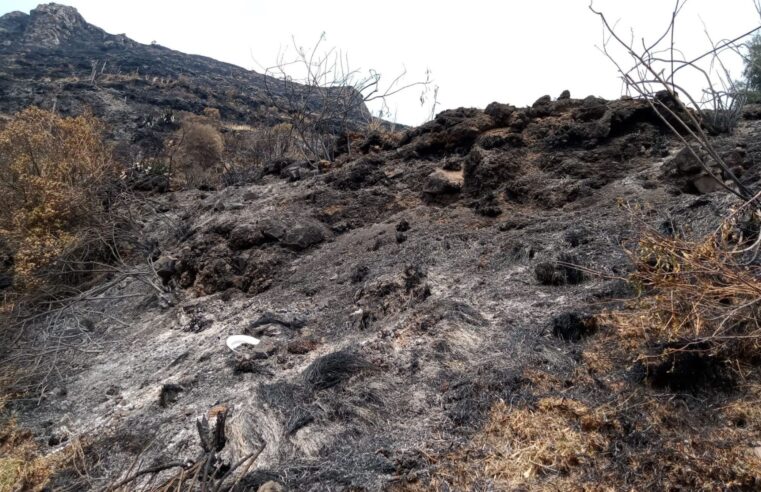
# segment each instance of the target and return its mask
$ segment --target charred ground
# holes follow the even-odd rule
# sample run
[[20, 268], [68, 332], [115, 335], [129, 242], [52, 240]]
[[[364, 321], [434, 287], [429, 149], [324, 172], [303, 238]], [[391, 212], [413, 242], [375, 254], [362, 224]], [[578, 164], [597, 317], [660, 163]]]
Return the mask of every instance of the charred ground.
[[[635, 244], [644, 225], [676, 237], [699, 237], [717, 228], [734, 198], [707, 186], [703, 174], [644, 101], [632, 100], [573, 99], [566, 94], [556, 100], [544, 96], [528, 109], [493, 103], [486, 108], [443, 111], [432, 121], [398, 136], [377, 132], [318, 171], [307, 161], [284, 159], [259, 167], [233, 186], [152, 194], [142, 210], [140, 236], [168, 293], [160, 296], [138, 278], [115, 277], [57, 334], [28, 332], [10, 354], [26, 354], [52, 336], [64, 337], [71, 348], [39, 362], [52, 370], [38, 399], [15, 401], [13, 407], [51, 453], [79, 440], [86, 474], [69, 469], [54, 476], [53, 489], [97, 488], [124, 475], [138, 455], [146, 465], [197, 456], [196, 418], [229, 411], [226, 456], [233, 463], [266, 441], [265, 450], [236, 488], [252, 491], [273, 480], [292, 490], [491, 490], [577, 487], [587, 490], [708, 487], [753, 490], [759, 486], [760, 420], [748, 410], [750, 372], [742, 379], [717, 361], [684, 358], [652, 371], [626, 359], [600, 362], [597, 345], [610, 337], [611, 328], [597, 314], [619, 308], [637, 293], [626, 280], [633, 267], [625, 249]], [[716, 136], [715, 145], [749, 185], [758, 182], [761, 126], [748, 117], [733, 136]], [[52, 80], [65, 100], [73, 94], [102, 97], [114, 92], [136, 101], [181, 90], [104, 83], [78, 91]], [[15, 82], [26, 71], [14, 45], [4, 45], [7, 111], [35, 102], [34, 92], [21, 96]], [[252, 352], [233, 354], [223, 342], [231, 334], [250, 334], [263, 340]], [[222, 119], [237, 121], [257, 106], [241, 99], [239, 108], [222, 111]], [[538, 454], [528, 456], [505, 442], [535, 448], [543, 432], [554, 437]], [[183, 91], [184, 110], [202, 109], [210, 99]], [[35, 20], [6, 15], [1, 22], [21, 31]], [[135, 44], [93, 31], [120, 51]], [[177, 56], [161, 47], [137, 47], [139, 53]], [[232, 68], [197, 58], [213, 68], [198, 80]], [[240, 83], [251, 91], [255, 76], [240, 74]], [[720, 460], [732, 455], [732, 467]]]

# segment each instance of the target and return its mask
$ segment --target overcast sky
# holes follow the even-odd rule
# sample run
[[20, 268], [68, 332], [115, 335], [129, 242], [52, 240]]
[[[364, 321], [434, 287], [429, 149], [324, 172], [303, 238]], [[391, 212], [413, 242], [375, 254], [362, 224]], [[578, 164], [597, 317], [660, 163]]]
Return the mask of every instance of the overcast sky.
[[[592, 94], [614, 99], [621, 94], [621, 84], [611, 63], [594, 47], [602, 40], [599, 20], [588, 10], [589, 0], [471, 0], [467, 1], [395, 0], [364, 2], [353, 0], [222, 0], [208, 1], [186, 0], [57, 0], [77, 8], [86, 20], [112, 33], [123, 33], [142, 43], [157, 43], [187, 53], [200, 54], [259, 71], [275, 62], [278, 51], [291, 44], [291, 35], [304, 47], [312, 46], [323, 31], [327, 37], [326, 46], [334, 46], [347, 52], [352, 68], [375, 69], [389, 80], [406, 68], [408, 82], [422, 80], [428, 68], [439, 87], [440, 109], [462, 106], [483, 107], [493, 100], [527, 106], [544, 93], [556, 96], [566, 88], [577, 98]], [[715, 40], [735, 36], [760, 24], [751, 0], [688, 0], [677, 31], [677, 44], [689, 54], [703, 51], [707, 45], [703, 22]], [[667, 25], [674, 2], [667, 0], [594, 0], [595, 7], [606, 12], [624, 33], [633, 27], [637, 36], [651, 37]], [[420, 108], [419, 90], [413, 90], [389, 102], [399, 123], [420, 124], [430, 109]], [[0, 0], [0, 13], [18, 10], [27, 12], [40, 2], [31, 0]]]

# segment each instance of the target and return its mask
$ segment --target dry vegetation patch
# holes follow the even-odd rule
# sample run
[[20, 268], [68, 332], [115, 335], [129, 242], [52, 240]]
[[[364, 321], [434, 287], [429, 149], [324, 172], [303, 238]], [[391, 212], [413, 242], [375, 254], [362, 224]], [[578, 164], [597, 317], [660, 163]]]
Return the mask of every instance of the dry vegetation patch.
[[82, 244], [87, 229], [100, 223], [107, 201], [107, 189], [115, 175], [109, 148], [103, 142], [101, 137], [102, 129], [99, 121], [89, 114], [69, 118], [36, 108], [29, 108], [15, 116], [0, 132], [0, 236], [12, 253], [14, 282], [20, 289], [34, 289], [44, 284], [43, 272], [66, 253], [75, 249]]
[[[695, 241], [660, 234], [644, 230], [636, 247], [629, 252], [635, 268], [629, 279], [640, 294], [620, 308], [597, 316], [598, 333], [581, 343], [580, 364], [569, 378], [532, 369], [523, 372], [535, 397], [533, 403], [513, 407], [502, 400], [492, 407], [488, 420], [469, 442], [439, 458], [428, 486], [466, 490], [758, 490], [761, 485], [761, 378], [758, 353], [759, 345], [758, 304], [761, 299], [761, 272], [755, 260], [759, 247], [757, 217], [748, 207], [736, 210], [716, 233]], [[409, 485], [409, 490], [421, 486], [422, 482]]]

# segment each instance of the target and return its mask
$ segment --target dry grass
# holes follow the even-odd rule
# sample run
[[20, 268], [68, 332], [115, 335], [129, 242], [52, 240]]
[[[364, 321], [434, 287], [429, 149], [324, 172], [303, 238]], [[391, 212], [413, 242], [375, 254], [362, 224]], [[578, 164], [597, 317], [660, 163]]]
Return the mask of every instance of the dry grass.
[[759, 347], [761, 328], [758, 323], [759, 305], [761, 301], [761, 269], [756, 265], [743, 265], [743, 257], [737, 254], [744, 247], [730, 245], [734, 228], [727, 225], [718, 233], [698, 243], [649, 233], [642, 238], [634, 259], [637, 269], [631, 278], [632, 282], [648, 295], [642, 299], [637, 308], [649, 321], [649, 328], [643, 335], [651, 340], [682, 345], [679, 349], [687, 351], [707, 343], [713, 353], [729, 352], [740, 357], [740, 352], [756, 352]]
[[659, 395], [646, 388], [627, 387], [624, 391], [613, 391], [609, 401], [598, 405], [586, 404], [572, 398], [552, 397], [541, 398], [531, 407], [513, 408], [501, 401], [494, 405], [482, 430], [465, 445], [441, 457], [430, 482], [410, 484], [400, 490], [576, 490], [583, 491], [644, 490], [757, 490], [761, 483], [761, 413], [758, 409], [759, 384], [749, 388], [745, 397], [726, 402], [706, 402], [707, 406], [701, 409], [692, 408], [673, 395]]
[[400, 490], [448, 489], [460, 490], [761, 490], [761, 371], [758, 354], [759, 333], [757, 304], [761, 298], [761, 271], [747, 261], [758, 249], [753, 232], [749, 241], [739, 231], [757, 231], [755, 217], [742, 210], [733, 214], [718, 232], [696, 242], [645, 231], [631, 255], [635, 270], [630, 279], [641, 294], [619, 310], [598, 315], [598, 333], [581, 344], [582, 360], [572, 374], [550, 374], [534, 368], [524, 372], [535, 403], [516, 407], [497, 401], [480, 431], [462, 446], [439, 456], [430, 479], [403, 486]]
[[[539, 479], [547, 478], [554, 481], [568, 475], [578, 467], [588, 467], [593, 465], [597, 455], [605, 449], [608, 440], [598, 430], [605, 425], [605, 416], [594, 412], [578, 401], [558, 398], [543, 398], [537, 403], [536, 408], [511, 409], [502, 401], [493, 407], [487, 424], [480, 436], [484, 447], [493, 450], [483, 461], [484, 476], [492, 477], [498, 483], [511, 487], [529, 485]], [[550, 440], [546, 439], [547, 434], [554, 437]]]
[[32, 434], [19, 426], [16, 420], [5, 407], [9, 397], [7, 390], [8, 386], [7, 375], [0, 382], [0, 492], [40, 491], [44, 490], [52, 477], [57, 470], [71, 461], [73, 446], [71, 445], [61, 451], [45, 456], [41, 454]]
[[48, 482], [54, 471], [54, 462], [38, 455], [37, 448], [32, 439], [30, 434], [19, 429], [14, 419], [10, 419], [0, 424], [0, 491], [25, 491], [42, 490]]

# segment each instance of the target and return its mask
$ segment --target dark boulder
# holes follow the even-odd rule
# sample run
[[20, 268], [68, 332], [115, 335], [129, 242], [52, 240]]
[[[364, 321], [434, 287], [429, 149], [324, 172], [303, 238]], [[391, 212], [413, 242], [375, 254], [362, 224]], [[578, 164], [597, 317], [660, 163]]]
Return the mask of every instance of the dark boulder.
[[428, 201], [432, 201], [444, 195], [452, 195], [461, 192], [463, 182], [462, 173], [454, 172], [449, 172], [441, 170], [436, 170], [426, 178], [423, 188], [423, 192], [424, 198]]
[[284, 235], [280, 241], [281, 244], [292, 249], [299, 250], [303, 250], [320, 243], [324, 241], [326, 237], [324, 228], [314, 223], [297, 224], [286, 230]]
[[509, 125], [512, 116], [516, 109], [514, 106], [509, 105], [496, 102], [492, 102], [485, 108], [484, 113], [491, 116], [497, 126], [505, 126]]
[[244, 250], [265, 243], [268, 239], [262, 232], [261, 228], [257, 226], [249, 224], [242, 224], [233, 228], [230, 234], [228, 243], [231, 249], [236, 250]]

